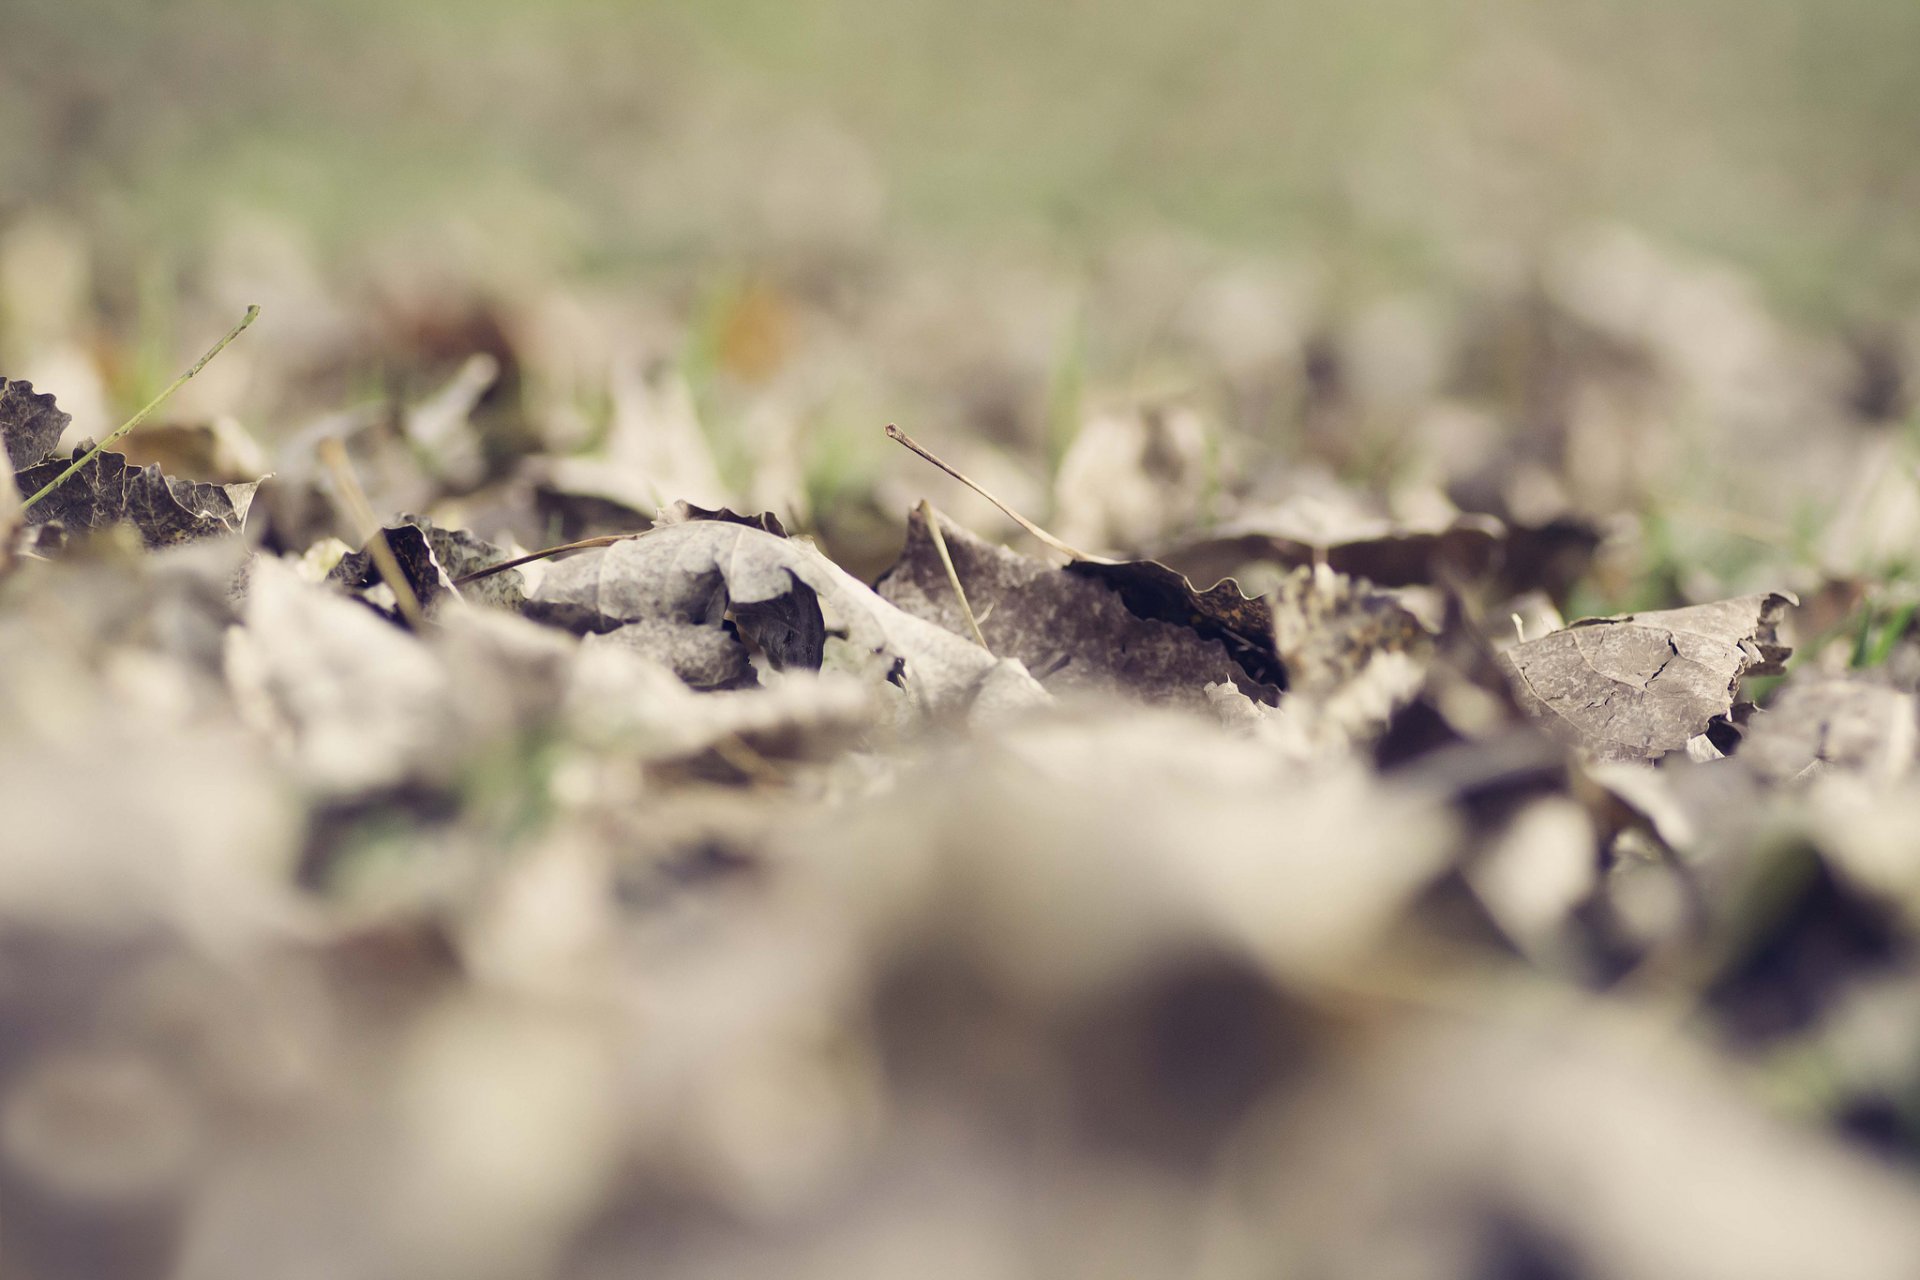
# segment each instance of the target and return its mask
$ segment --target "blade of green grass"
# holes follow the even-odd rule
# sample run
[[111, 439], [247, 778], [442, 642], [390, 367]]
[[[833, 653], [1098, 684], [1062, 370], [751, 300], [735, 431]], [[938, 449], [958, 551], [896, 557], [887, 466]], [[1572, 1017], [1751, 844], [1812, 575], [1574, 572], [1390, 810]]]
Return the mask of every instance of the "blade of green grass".
[[257, 318], [261, 309], [253, 304], [247, 310], [242, 320], [191, 367], [177, 378], [129, 419], [32, 495], [25, 499], [21, 509], [29, 509], [46, 497], [95, 458], [109, 446], [123, 438], [138, 426], [183, 385], [198, 373]]

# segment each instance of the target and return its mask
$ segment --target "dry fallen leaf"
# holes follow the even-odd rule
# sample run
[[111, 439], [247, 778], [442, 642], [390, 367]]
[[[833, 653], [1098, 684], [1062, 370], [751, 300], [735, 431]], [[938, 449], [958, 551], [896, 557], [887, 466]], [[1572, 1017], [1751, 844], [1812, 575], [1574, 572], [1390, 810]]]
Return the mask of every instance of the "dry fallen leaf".
[[[1260, 288], [1230, 309], [1203, 288], [1210, 329], [1241, 355], [1206, 409], [1095, 423], [1057, 472], [1055, 527], [1076, 543], [1153, 550], [1188, 536], [1205, 514], [1251, 541], [1211, 548], [1256, 564], [1257, 600], [1190, 560], [1022, 559], [928, 514], [887, 586], [896, 611], [760, 508], [794, 512], [855, 575], [873, 576], [900, 545], [869, 458], [842, 447], [834, 407], [892, 399], [913, 364], [926, 411], [989, 427], [1023, 500], [1040, 501], [1034, 409], [1103, 402], [1115, 358], [1158, 342], [1165, 291], [1112, 307], [1113, 280], [1010, 282], [996, 267], [916, 278], [936, 326], [903, 322], [900, 271], [851, 256], [771, 263], [803, 343], [772, 377], [724, 377], [697, 387], [710, 438], [673, 380], [604, 379], [648, 353], [705, 349], [677, 319], [690, 297], [571, 286], [528, 298], [510, 265], [493, 300], [465, 311], [455, 288], [412, 332], [315, 350], [311, 321], [230, 367], [281, 466], [298, 471], [315, 438], [298, 433], [379, 356], [391, 390], [319, 433], [348, 439], [369, 516], [392, 520], [401, 583], [434, 608], [416, 631], [369, 609], [391, 584], [331, 536], [342, 518], [322, 502], [344, 470], [274, 484], [248, 517], [273, 557], [236, 596], [234, 536], [154, 551], [128, 535], [0, 574], [0, 1273], [198, 1280], [321, 1271], [348, 1276], [1904, 1277], [1917, 1257], [1914, 1172], [1920, 1149], [1920, 777], [1898, 575], [1850, 560], [1860, 576], [1824, 621], [1797, 614], [1795, 634], [1824, 636], [1850, 614], [1886, 654], [1872, 675], [1812, 662], [1775, 691], [1768, 711], [1730, 701], [1745, 738], [1713, 767], [1646, 767], [1646, 722], [1720, 708], [1720, 689], [1778, 656], [1758, 617], [1725, 634], [1660, 614], [1564, 629], [1552, 605], [1505, 599], [1520, 584], [1557, 593], [1592, 550], [1570, 497], [1662, 479], [1659, 501], [1589, 507], [1688, 518], [1732, 454], [1702, 439], [1700, 475], [1674, 476], [1671, 433], [1647, 425], [1712, 416], [1666, 349], [1624, 334], [1601, 349], [1555, 318], [1552, 299], [1487, 299], [1494, 326], [1348, 339], [1324, 303]], [[86, 420], [139, 368], [122, 323], [59, 307], [62, 403]], [[1723, 565], [1679, 525], [1663, 548], [1618, 539], [1591, 595], [1668, 590], [1704, 600]], [[1245, 505], [1297, 489], [1328, 458], [1392, 464], [1388, 505], [1329, 481], [1320, 512], [1292, 527]], [[45, 397], [0, 383], [9, 462], [45, 463], [63, 420]], [[1821, 452], [1858, 449], [1824, 417], [1794, 417], [1793, 475], [1764, 492], [1785, 511]], [[1568, 713], [1637, 728], [1626, 761], [1561, 746], [1519, 701], [1580, 741]], [[1495, 653], [1591, 676], [1582, 705], [1550, 710]], [[267, 470], [130, 436], [162, 473], [245, 481]], [[59, 258], [0, 229], [0, 273], [23, 293]], [[590, 532], [631, 540], [479, 578], [520, 552]], [[793, 500], [787, 454], [802, 435], [816, 512]], [[945, 325], [964, 288], [994, 295], [983, 324]], [[804, 192], [844, 190], [784, 135]], [[1627, 317], [1675, 311], [1644, 287], [1616, 290]], [[23, 325], [0, 325], [9, 350], [58, 370]], [[423, 282], [390, 262], [382, 294], [399, 308]], [[560, 305], [579, 323], [536, 342], [534, 311]], [[1096, 336], [1065, 329], [1077, 295], [1100, 308]], [[1166, 261], [1171, 287], [1188, 292], [1204, 263]], [[1657, 670], [1613, 652], [1652, 635]], [[1737, 323], [1688, 331], [1740, 346]], [[11, 303], [7, 318], [44, 324], [44, 307]], [[1672, 584], [1638, 552], [1672, 552]]]
[[1486, 515], [1462, 514], [1415, 524], [1338, 509], [1326, 514], [1304, 507], [1242, 518], [1200, 536], [1185, 539], [1162, 553], [1159, 559], [1196, 580], [1217, 579], [1258, 563], [1297, 567], [1321, 564], [1382, 586], [1401, 587], [1487, 581], [1502, 596], [1538, 589], [1559, 596], [1586, 572], [1601, 538], [1590, 522], [1566, 517], [1533, 525], [1518, 524]]
[[[149, 549], [242, 530], [258, 483], [206, 484], [165, 476], [157, 465], [133, 467], [122, 453], [103, 452], [22, 513], [27, 524], [38, 528], [37, 547], [57, 550], [68, 538], [120, 524], [133, 525]], [[28, 382], [0, 380], [0, 434], [19, 495], [31, 497], [57, 478], [85, 451], [76, 451], [71, 458], [55, 457], [55, 449], [71, 417], [58, 409], [52, 394], [36, 394]]]
[[1654, 759], [1681, 749], [1733, 709], [1743, 676], [1779, 673], [1790, 650], [1779, 644], [1775, 627], [1792, 597], [1774, 592], [1678, 609], [1579, 621], [1562, 631], [1513, 646], [1497, 659], [1514, 681], [1517, 697], [1529, 712], [1603, 758]]
[[[135, 527], [146, 546], [157, 547], [241, 531], [259, 483], [209, 485], [163, 475], [157, 464], [135, 469], [119, 454], [105, 451], [26, 512], [29, 525], [44, 526], [40, 546], [57, 545], [65, 538], [123, 523]], [[63, 473], [71, 460], [57, 458], [20, 471], [16, 478], [22, 493], [32, 494]]]
[[1829, 769], [1851, 772], [1874, 781], [1889, 782], [1911, 771], [1920, 747], [1920, 717], [1914, 694], [1868, 678], [1813, 674], [1788, 680], [1749, 725], [1739, 751], [1739, 760], [1771, 780], [1782, 781]]
[[581, 632], [608, 631], [633, 624], [666, 622], [723, 633], [728, 629], [766, 655], [775, 668], [819, 669], [832, 660], [872, 679], [897, 679], [929, 711], [959, 710], [969, 704], [999, 660], [973, 643], [893, 606], [805, 543], [780, 537], [756, 526], [722, 519], [660, 525], [648, 533], [561, 561], [547, 573], [529, 606], [532, 615]]
[[[502, 550], [463, 530], [445, 529], [422, 517], [403, 514], [398, 522], [381, 530], [414, 595], [430, 612], [447, 599], [461, 599], [517, 610], [524, 604], [524, 586], [520, 572], [509, 569], [459, 584], [460, 578], [508, 558]], [[328, 575], [330, 581], [351, 591], [364, 592], [383, 584], [373, 555], [365, 548], [344, 556]]]
[[31, 384], [23, 381], [0, 379], [0, 443], [4, 443], [8, 464], [16, 473], [51, 458], [71, 417], [58, 408], [53, 394], [35, 392]]
[[[1230, 581], [1200, 593], [1173, 571], [1157, 564], [1076, 561], [1061, 569], [988, 543], [943, 517], [937, 517], [956, 571], [991, 650], [1018, 659], [1049, 688], [1120, 691], [1149, 700], [1206, 705], [1206, 686], [1229, 681], [1269, 703], [1277, 700], [1285, 675], [1272, 646], [1264, 602], [1247, 600]], [[916, 510], [909, 519], [907, 544], [895, 565], [880, 580], [876, 588], [885, 599], [952, 632], [968, 628], [923, 514]]]

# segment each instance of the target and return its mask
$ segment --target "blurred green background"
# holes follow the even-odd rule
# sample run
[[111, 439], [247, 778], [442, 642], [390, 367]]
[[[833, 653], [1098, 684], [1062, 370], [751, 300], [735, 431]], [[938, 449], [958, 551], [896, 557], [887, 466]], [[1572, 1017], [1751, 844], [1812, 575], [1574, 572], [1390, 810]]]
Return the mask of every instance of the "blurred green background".
[[1311, 255], [1357, 281], [1442, 277], [1479, 253], [1533, 243], [1572, 223], [1619, 219], [1752, 272], [1786, 308], [1820, 321], [1854, 321], [1908, 308], [1920, 279], [1920, 8], [1906, 0], [1190, 0], [1176, 5], [1120, 0], [714, 0], [699, 4], [583, 0], [6, 0], [0, 49], [0, 214], [52, 204], [143, 259], [188, 258], [230, 209], [289, 215], [329, 254], [355, 252], [426, 225], [475, 272], [577, 270], [622, 274], [819, 249], [856, 253], [929, 239], [1073, 256], [1140, 232], [1172, 229], [1227, 244]]
[[[601, 448], [636, 368], [671, 371], [733, 500], [783, 510], [868, 569], [884, 563], [929, 479], [877, 427], [912, 423], [1018, 505], [1059, 518], [1066, 452], [1102, 414], [1190, 404], [1204, 421], [1205, 482], [1129, 547], [1292, 501], [1309, 471], [1408, 513], [1444, 502], [1525, 522], [1569, 512], [1640, 520], [1640, 547], [1595, 606], [1731, 593], [1799, 573], [1891, 573], [1920, 529], [1913, 405], [1920, 374], [1920, 7], [1909, 0], [1186, 0], [714, 0], [701, 4], [599, 0], [0, 0], [0, 362], [59, 393], [81, 432], [99, 433], [143, 403], [251, 301], [266, 304], [261, 328], [172, 403], [176, 417], [237, 415], [284, 467], [316, 420], [351, 405], [419, 403], [478, 351], [505, 371], [481, 407], [494, 480], [526, 454]], [[931, 490], [987, 531], [1000, 517], [936, 483]]]

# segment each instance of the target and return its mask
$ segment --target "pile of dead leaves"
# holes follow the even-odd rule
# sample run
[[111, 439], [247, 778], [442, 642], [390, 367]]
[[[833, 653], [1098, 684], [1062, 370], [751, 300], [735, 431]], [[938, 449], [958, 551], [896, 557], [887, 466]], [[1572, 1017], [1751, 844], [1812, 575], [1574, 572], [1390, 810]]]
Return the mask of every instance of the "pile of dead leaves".
[[[249, 516], [251, 485], [195, 483], [106, 453], [39, 501], [67, 423], [49, 396], [6, 382], [0, 416], [12, 482], [0, 476], [0, 789], [0, 1274], [37, 1277], [922, 1275], [1908, 1277], [1920, 1259], [1920, 845], [1920, 724], [1912, 684], [1803, 662], [1755, 709], [1742, 682], [1785, 673], [1790, 597], [1776, 593], [1562, 625], [1554, 610], [1596, 542], [1588, 528], [1456, 514], [1432, 525], [1309, 530], [1280, 519], [1167, 538], [1166, 560], [1040, 559], [988, 542], [923, 507], [895, 564], [870, 587], [772, 516], [670, 504], [636, 534], [549, 559], [456, 525], [447, 512], [579, 505], [619, 464], [549, 456], [485, 489], [461, 412], [338, 429], [378, 496], [420, 503], [356, 547], [330, 537], [345, 479], [292, 452]], [[1264, 573], [1267, 591], [1183, 577], [1216, 565]]]

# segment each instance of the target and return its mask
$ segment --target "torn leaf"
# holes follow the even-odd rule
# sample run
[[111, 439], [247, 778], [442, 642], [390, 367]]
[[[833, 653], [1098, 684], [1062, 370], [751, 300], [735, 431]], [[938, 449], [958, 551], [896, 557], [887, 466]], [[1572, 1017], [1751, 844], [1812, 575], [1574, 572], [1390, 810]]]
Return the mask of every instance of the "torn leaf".
[[[380, 531], [410, 589], [423, 608], [430, 610], [457, 594], [451, 576], [434, 555], [432, 547], [423, 529], [410, 522], [384, 528]], [[357, 594], [382, 586], [384, 582], [376, 558], [368, 546], [343, 556], [328, 576], [328, 582]]]
[[72, 419], [58, 408], [53, 395], [49, 393], [36, 394], [31, 384], [25, 381], [0, 379], [0, 440], [4, 445], [11, 470], [22, 471], [51, 457], [57, 449], [62, 434]]
[[[1061, 569], [988, 543], [940, 516], [948, 552], [992, 652], [1016, 658], [1052, 689], [1120, 690], [1148, 700], [1206, 706], [1208, 684], [1232, 683], [1269, 704], [1277, 700], [1285, 673], [1273, 649], [1265, 604], [1242, 597], [1232, 582], [1198, 593], [1176, 573], [1159, 564], [1077, 561]], [[908, 540], [900, 558], [876, 586], [882, 596], [906, 611], [956, 633], [968, 628], [922, 512], [909, 517]]]
[[418, 527], [425, 536], [435, 559], [447, 575], [459, 585], [457, 594], [469, 601], [517, 611], [524, 605], [526, 580], [519, 570], [507, 570], [460, 584], [461, 578], [508, 558], [508, 552], [488, 541], [462, 529], [447, 528], [419, 516], [403, 516], [402, 520]]
[[1232, 579], [1222, 580], [1202, 591], [1183, 575], [1156, 561], [1109, 562], [1078, 559], [1065, 566], [1064, 572], [1097, 580], [1118, 593], [1129, 611], [1142, 620], [1155, 620], [1189, 628], [1204, 639], [1220, 643], [1253, 683], [1281, 690], [1287, 686], [1287, 673], [1276, 652], [1268, 608], [1261, 600], [1247, 598]]
[[[40, 546], [59, 546], [64, 538], [121, 524], [133, 525], [149, 549], [241, 532], [259, 483], [207, 484], [165, 476], [157, 465], [133, 468], [121, 453], [103, 452], [25, 512], [29, 524], [49, 527], [42, 532]], [[16, 477], [21, 493], [30, 496], [58, 477], [82, 452], [77, 450], [73, 459], [55, 458], [27, 468]]]
[[[382, 530], [403, 574], [422, 606], [430, 611], [449, 598], [460, 598], [516, 610], [524, 603], [523, 581], [517, 570], [507, 570], [455, 587], [458, 578], [508, 558], [503, 550], [465, 531], [441, 528], [423, 517], [403, 514], [399, 522]], [[329, 575], [329, 582], [360, 593], [379, 586], [383, 581], [372, 553], [364, 547], [343, 557]]]
[[1561, 631], [1516, 645], [1497, 657], [1524, 708], [1554, 729], [1603, 758], [1651, 760], [1680, 749], [1733, 710], [1740, 680], [1747, 675], [1778, 674], [1790, 650], [1779, 644], [1775, 628], [1792, 596], [1773, 593], [1678, 609], [1580, 621]]

